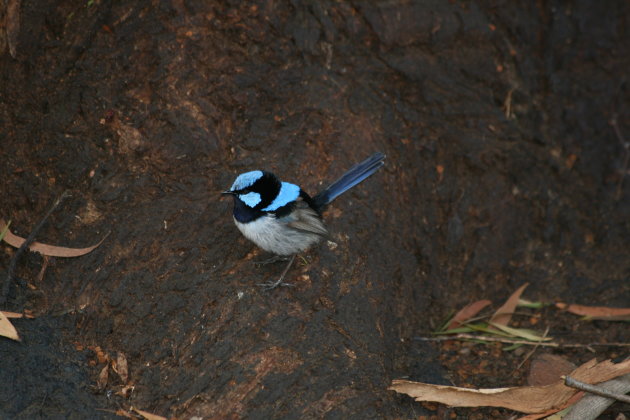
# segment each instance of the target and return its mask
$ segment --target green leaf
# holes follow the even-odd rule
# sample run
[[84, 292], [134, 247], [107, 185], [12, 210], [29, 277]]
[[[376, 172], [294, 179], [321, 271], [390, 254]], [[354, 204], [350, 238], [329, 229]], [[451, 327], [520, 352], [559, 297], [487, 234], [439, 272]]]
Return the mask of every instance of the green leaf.
[[0, 232], [0, 241], [2, 241], [2, 240], [8, 231], [9, 229], [10, 223], [11, 225], [11, 221], [10, 219], [7, 223], [6, 227], [4, 228], [2, 232]]
[[439, 332], [444, 332], [446, 328], [447, 327], [454, 316], [456, 311], [452, 310], [451, 311], [448, 315], [445, 321], [441, 323], [439, 327], [437, 329], [436, 333]]
[[522, 307], [524, 307], [534, 309], [540, 309], [550, 305], [543, 302], [533, 302], [520, 298], [518, 302], [517, 306]]
[[538, 341], [550, 341], [554, 338], [550, 337], [544, 337], [531, 330], [519, 328], [515, 328], [493, 323], [491, 325], [505, 332], [513, 337], [517, 337], [522, 338], [526, 340], [537, 342]]
[[459, 327], [444, 331], [439, 331], [433, 332], [433, 334], [438, 335], [447, 335], [451, 334], [468, 333], [475, 331], [471, 328], [464, 326], [460, 327]]
[[518, 348], [523, 346], [525, 344], [520, 343], [516, 343], [502, 348], [503, 351], [512, 351]]
[[502, 337], [511, 338], [515, 337], [514, 336], [508, 333], [494, 329], [490, 329], [487, 324], [467, 324], [465, 325], [469, 327], [476, 331], [484, 332], [490, 334]]

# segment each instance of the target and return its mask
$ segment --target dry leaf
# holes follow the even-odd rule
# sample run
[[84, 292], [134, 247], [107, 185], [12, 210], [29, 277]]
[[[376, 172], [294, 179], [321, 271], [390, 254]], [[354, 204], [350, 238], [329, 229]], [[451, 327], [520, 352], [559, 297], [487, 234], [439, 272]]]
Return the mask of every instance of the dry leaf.
[[569, 154], [565, 160], [566, 167], [569, 169], [572, 169], [577, 159], [578, 158], [576, 154]]
[[7, 42], [9, 49], [10, 55], [15, 59], [17, 55], [17, 45], [19, 37], [20, 27], [20, 8], [21, 0], [9, 0], [5, 2], [6, 8], [6, 19], [5, 23], [6, 27]]
[[518, 304], [520, 297], [522, 293], [528, 285], [528, 283], [525, 283], [511, 295], [508, 299], [495, 313], [490, 320], [491, 323], [508, 326], [512, 316]]
[[122, 387], [123, 388], [119, 391], [115, 393], [125, 398], [129, 398], [133, 392], [135, 388], [135, 386], [133, 385], [126, 385]]
[[482, 309], [491, 304], [491, 300], [479, 300], [468, 305], [461, 309], [452, 319], [446, 328], [447, 330], [459, 327], [461, 325], [466, 321], [472, 318], [479, 313]]
[[572, 405], [576, 403], [584, 396], [584, 392], [578, 392], [565, 402], [562, 406], [540, 413], [534, 414], [530, 414], [519, 418], [516, 420], [536, 420], [544, 418], [548, 420], [555, 418], [551, 416], [559, 414], [567, 414], [563, 411], [572, 406]]
[[[39, 252], [40, 254], [55, 257], [76, 257], [84, 255], [92, 251], [99, 246], [107, 238], [107, 234], [103, 239], [93, 246], [85, 248], [72, 248], [55, 246], [34, 242], [29, 247], [29, 249], [34, 252]], [[18, 249], [25, 241], [25, 239], [19, 236], [15, 235], [8, 229], [3, 240], [10, 245]], [[3, 230], [6, 226], [4, 219], [0, 219], [0, 230]]]
[[21, 341], [17, 331], [4, 313], [0, 311], [0, 336], [4, 336], [4, 337], [12, 339], [16, 341]]
[[114, 413], [118, 416], [124, 417], [136, 420], [136, 416], [132, 415], [128, 412], [127, 411], [122, 409], [119, 409]]
[[445, 169], [443, 165], [438, 164], [437, 166], [436, 164], [436, 171], [438, 175], [438, 182], [441, 182], [443, 178], [444, 173], [444, 169]]
[[94, 352], [98, 360], [99, 365], [100, 364], [109, 362], [110, 358], [101, 348], [100, 346], [89, 346], [88, 348]]
[[[436, 385], [403, 380], [394, 380], [389, 389], [397, 392], [406, 394], [414, 398], [418, 401], [430, 401], [437, 402], [452, 406], [467, 407], [478, 407], [483, 406], [502, 407], [526, 413], [540, 413], [561, 406], [579, 391], [566, 386], [561, 379], [552, 385], [488, 389], [471, 389], [449, 386]], [[606, 381], [630, 372], [630, 359], [614, 365], [610, 360], [599, 363], [594, 359], [573, 370], [570, 375], [577, 380], [591, 384]]]
[[531, 386], [549, 385], [556, 382], [561, 379], [562, 376], [567, 375], [571, 372], [576, 369], [575, 365], [563, 357], [551, 354], [542, 354], [532, 360], [529, 371], [527, 380], [527, 384]]
[[0, 313], [4, 314], [7, 318], [27, 318], [31, 319], [35, 317], [34, 316], [29, 314], [25, 314], [12, 312], [8, 311], [0, 311]]
[[114, 370], [120, 377], [123, 383], [126, 384], [128, 381], [128, 365], [127, 360], [124, 354], [118, 351], [117, 358], [113, 364], [112, 362], [112, 366]]
[[37, 283], [41, 284], [43, 281], [45, 273], [49, 263], [49, 257], [45, 255], [43, 257], [43, 262], [40, 271], [37, 276]]
[[132, 407], [131, 409], [145, 418], [145, 419], [150, 420], [167, 420], [167, 418], [140, 410], [136, 408]]
[[557, 308], [566, 310], [571, 313], [587, 317], [588, 319], [601, 320], [630, 320], [630, 308], [614, 308], [610, 307], [588, 306], [572, 304], [568, 305], [560, 302], [555, 304]]
[[108, 375], [109, 367], [107, 364], [101, 371], [99, 374], [97, 381], [97, 388], [99, 389], [103, 389], [106, 387], [108, 380]]

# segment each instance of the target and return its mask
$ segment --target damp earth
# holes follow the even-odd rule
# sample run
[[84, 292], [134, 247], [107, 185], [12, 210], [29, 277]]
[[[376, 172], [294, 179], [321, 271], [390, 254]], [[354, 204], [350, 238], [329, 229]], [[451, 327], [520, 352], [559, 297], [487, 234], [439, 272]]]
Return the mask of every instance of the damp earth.
[[[50, 258], [27, 252], [19, 258], [3, 310], [32, 314], [35, 318], [12, 320], [23, 341], [0, 340], [0, 410], [3, 418], [120, 418], [114, 413], [134, 407], [167, 417], [189, 418], [506, 418], [508, 410], [455, 408], [419, 403], [386, 389], [395, 377], [434, 383], [492, 387], [524, 384], [530, 360], [497, 346], [415, 340], [429, 335], [454, 311], [477, 299], [491, 299], [496, 306], [527, 281], [527, 300], [623, 307], [630, 303], [630, 181], [628, 171], [630, 128], [628, 9], [627, 2], [357, 1], [247, 1], [0, 1], [0, 213], [15, 234], [27, 237], [64, 190], [71, 194], [53, 212], [35, 239], [50, 244], [82, 248], [107, 239], [93, 252], [78, 258]], [[219, 197], [240, 172], [267, 169], [313, 194], [357, 162], [380, 150], [388, 156], [382, 170], [334, 202], [324, 217], [332, 237], [299, 257], [286, 278], [295, 285], [265, 292], [255, 284], [276, 279], [283, 264], [258, 267], [253, 262], [268, 257], [240, 235], [232, 222], [230, 202]], [[537, 328], [549, 327], [549, 335], [573, 342], [628, 342], [627, 323], [583, 322], [574, 316], [547, 309]], [[585, 349], [536, 351], [560, 354], [578, 365], [591, 358], [621, 358], [623, 350], [603, 347], [594, 354]], [[15, 249], [3, 243], [0, 259], [0, 280], [5, 280]], [[128, 378], [120, 376], [122, 358], [128, 363]]]

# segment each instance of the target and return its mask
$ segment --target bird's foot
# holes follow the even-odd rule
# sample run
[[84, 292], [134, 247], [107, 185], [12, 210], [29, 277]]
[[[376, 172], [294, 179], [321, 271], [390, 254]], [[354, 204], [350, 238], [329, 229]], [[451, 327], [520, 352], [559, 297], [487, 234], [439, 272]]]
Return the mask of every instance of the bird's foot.
[[278, 280], [274, 282], [261, 283], [257, 285], [267, 290], [272, 290], [280, 286], [291, 287], [295, 287], [292, 284], [283, 282], [284, 279], [295, 258], [295, 254], [290, 257], [289, 262]]

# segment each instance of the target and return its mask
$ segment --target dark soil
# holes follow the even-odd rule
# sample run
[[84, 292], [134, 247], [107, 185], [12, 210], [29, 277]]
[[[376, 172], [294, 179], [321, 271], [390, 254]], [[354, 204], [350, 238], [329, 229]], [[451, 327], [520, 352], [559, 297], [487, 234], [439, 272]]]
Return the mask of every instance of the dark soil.
[[[4, 310], [31, 311], [36, 319], [14, 321], [24, 341], [0, 340], [0, 409], [3, 418], [119, 418], [112, 412], [132, 406], [164, 416], [218, 418], [505, 418], [508, 410], [468, 409], [418, 403], [387, 390], [392, 379], [404, 377], [437, 383], [477, 386], [524, 385], [530, 361], [514, 371], [525, 355], [491, 346], [415, 341], [413, 337], [429, 335], [451, 312], [477, 299], [490, 298], [498, 305], [526, 281], [526, 299], [624, 307], [630, 303], [630, 181], [624, 163], [628, 153], [609, 121], [616, 117], [622, 135], [630, 140], [629, 46], [630, 6], [626, 1], [523, 2], [458, 1], [390, 2], [311, 0], [243, 2], [137, 1], [10, 1], [0, 2], [0, 180], [0, 216], [12, 221], [12, 231], [25, 237], [65, 189], [73, 193], [54, 213], [37, 239], [47, 243], [83, 248], [111, 235], [93, 253], [74, 259], [51, 259], [42, 279], [38, 280], [44, 257], [33, 253], [22, 256]], [[218, 195], [244, 170], [267, 169], [313, 193], [375, 150], [387, 153], [386, 168], [335, 202], [325, 217], [337, 247], [322, 244], [304, 255], [288, 275], [296, 287], [264, 292], [255, 284], [276, 278], [284, 265], [255, 266], [252, 261], [266, 257], [233, 226], [230, 203]], [[629, 340], [627, 323], [587, 322], [548, 308], [536, 327], [561, 341], [587, 343]], [[96, 385], [107, 355], [114, 360], [121, 352], [129, 362], [129, 390], [113, 370], [107, 384]], [[585, 349], [553, 351], [578, 364], [592, 358], [623, 357], [628, 349], [599, 347], [594, 354]], [[0, 279], [4, 279], [15, 250], [3, 245]], [[628, 408], [619, 404], [610, 408], [608, 418]], [[5, 7], [18, 3], [18, 16]]]

